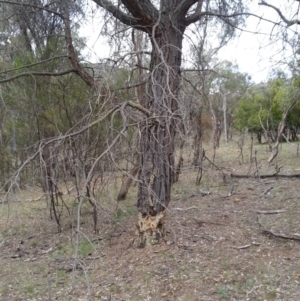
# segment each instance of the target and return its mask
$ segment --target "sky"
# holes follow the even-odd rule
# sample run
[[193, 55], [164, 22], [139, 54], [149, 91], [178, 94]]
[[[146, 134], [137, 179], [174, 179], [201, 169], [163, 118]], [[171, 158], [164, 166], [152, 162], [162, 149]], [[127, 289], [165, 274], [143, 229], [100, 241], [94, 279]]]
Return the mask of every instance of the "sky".
[[[289, 61], [292, 54], [291, 50], [287, 44], [285, 44], [285, 52], [282, 51], [282, 42], [279, 38], [276, 42], [270, 39], [270, 34], [274, 34], [278, 31], [278, 27], [274, 27], [273, 23], [261, 21], [254, 17], [249, 17], [246, 23], [246, 27], [244, 31], [239, 32], [238, 37], [228, 43], [228, 45], [220, 50], [218, 54], [219, 59], [232, 61], [238, 65], [240, 71], [251, 75], [253, 81], [257, 83], [266, 81], [271, 71], [276, 68], [280, 68], [286, 71], [286, 65], [282, 63]], [[111, 50], [103, 38], [99, 37], [98, 25], [95, 30], [95, 26], [88, 25], [83, 31], [82, 35], [87, 37], [88, 50], [85, 52], [90, 54], [90, 60], [94, 62], [107, 57], [111, 56]], [[252, 13], [273, 21], [280, 21], [278, 15], [273, 9], [258, 5], [258, 0], [254, 0], [249, 6]], [[287, 18], [291, 19], [295, 16], [291, 14], [297, 11], [298, 7], [291, 7], [292, 0], [267, 0], [274, 5], [281, 8]], [[297, 26], [292, 26], [291, 30], [297, 30]]]
[[[277, 40], [274, 36], [278, 31], [280, 27], [274, 28], [274, 24], [267, 22], [260, 22], [256, 17], [249, 17], [247, 21], [246, 31], [243, 31], [238, 38], [230, 42], [228, 46], [221, 50], [219, 54], [220, 57], [238, 63], [240, 71], [249, 73], [254, 81], [257, 82], [265, 81], [273, 70], [277, 68], [287, 72], [287, 67], [286, 63], [292, 59], [293, 55], [292, 49], [289, 45], [284, 43], [279, 36]], [[258, 1], [251, 4], [251, 9], [254, 14], [260, 15], [269, 20], [276, 22], [280, 21], [278, 14], [273, 9], [258, 5]], [[287, 1], [279, 1], [273, 0], [269, 2], [276, 6], [281, 7], [282, 10], [288, 18], [292, 19], [293, 15], [283, 7], [282, 3]], [[291, 28], [291, 32], [297, 30], [296, 25]], [[297, 6], [292, 10], [297, 12]], [[270, 40], [270, 34], [273, 34], [273, 38]]]

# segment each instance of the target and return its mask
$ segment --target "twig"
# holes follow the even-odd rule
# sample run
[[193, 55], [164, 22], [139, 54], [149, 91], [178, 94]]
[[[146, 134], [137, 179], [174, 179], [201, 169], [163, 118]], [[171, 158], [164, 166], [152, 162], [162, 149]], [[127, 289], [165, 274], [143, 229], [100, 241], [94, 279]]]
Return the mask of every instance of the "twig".
[[270, 187], [266, 189], [263, 193], [263, 195], [265, 195], [269, 193], [273, 188], [271, 185]]
[[286, 210], [282, 210], [278, 209], [280, 210], [257, 210], [256, 213], [259, 214], [277, 214], [286, 212]]
[[246, 245], [235, 247], [234, 245], [233, 248], [238, 249], [245, 249], [250, 247], [254, 245], [255, 246], [259, 246], [260, 244], [261, 243], [253, 242], [251, 243]]
[[190, 206], [192, 207], [185, 208], [181, 208], [177, 207], [173, 209], [175, 210], [182, 211], [184, 211], [192, 209], [199, 209], [199, 208], [195, 206]]

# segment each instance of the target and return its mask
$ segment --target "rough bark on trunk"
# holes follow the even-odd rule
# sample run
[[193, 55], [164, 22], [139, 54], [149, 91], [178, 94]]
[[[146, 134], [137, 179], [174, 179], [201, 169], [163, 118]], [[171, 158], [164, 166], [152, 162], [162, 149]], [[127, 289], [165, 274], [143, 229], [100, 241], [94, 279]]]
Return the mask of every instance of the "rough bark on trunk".
[[174, 140], [177, 124], [180, 119], [178, 115], [178, 101], [177, 97], [180, 83], [180, 72], [182, 41], [184, 28], [180, 24], [176, 24], [176, 20], [170, 20], [170, 16], [166, 14], [162, 14], [160, 19], [154, 27], [150, 37], [152, 45], [152, 51], [150, 67], [151, 73], [149, 79], [147, 96], [143, 100], [143, 105], [152, 112], [153, 117], [148, 119], [141, 125], [140, 144], [140, 164], [138, 194], [137, 206], [139, 213], [139, 218], [137, 226], [137, 245], [141, 247], [149, 244], [158, 243], [164, 238], [164, 226], [163, 221], [165, 214], [164, 212], [170, 201], [171, 186], [173, 182], [174, 174]]

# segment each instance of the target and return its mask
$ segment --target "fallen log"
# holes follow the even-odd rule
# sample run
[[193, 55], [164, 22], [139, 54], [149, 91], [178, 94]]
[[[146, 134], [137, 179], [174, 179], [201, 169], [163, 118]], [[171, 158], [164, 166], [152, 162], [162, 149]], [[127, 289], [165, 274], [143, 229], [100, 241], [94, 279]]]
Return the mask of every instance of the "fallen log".
[[277, 177], [288, 178], [300, 178], [300, 174], [280, 174], [276, 173], [272, 174], [254, 175], [240, 174], [235, 174], [231, 173], [230, 176], [230, 177], [235, 178], [262, 178], [260, 179], [267, 178]]

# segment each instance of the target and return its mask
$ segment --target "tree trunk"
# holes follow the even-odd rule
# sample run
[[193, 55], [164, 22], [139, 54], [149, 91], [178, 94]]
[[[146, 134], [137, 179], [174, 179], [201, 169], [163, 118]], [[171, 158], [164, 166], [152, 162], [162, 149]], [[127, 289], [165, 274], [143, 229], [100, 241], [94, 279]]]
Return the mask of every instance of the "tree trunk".
[[298, 98], [295, 98], [292, 102], [290, 106], [285, 109], [282, 115], [282, 118], [279, 124], [277, 133], [276, 140], [275, 144], [272, 146], [271, 150], [271, 154], [268, 160], [269, 165], [277, 156], [279, 151], [278, 148], [280, 143], [280, 139], [285, 128], [286, 120], [288, 114], [293, 107], [294, 107], [298, 100]]
[[122, 184], [122, 185], [119, 192], [117, 197], [117, 201], [121, 201], [126, 199], [129, 189], [139, 171], [140, 168], [139, 163], [140, 163], [138, 159], [137, 160], [137, 161], [132, 169], [126, 177], [126, 178]]
[[224, 127], [224, 140], [227, 146], [228, 140], [227, 123], [227, 100], [226, 95], [222, 95], [223, 107], [223, 111]]
[[147, 94], [143, 100], [143, 105], [152, 112], [152, 117], [146, 120], [141, 124], [140, 131], [140, 164], [138, 194], [137, 206], [139, 213], [139, 218], [137, 226], [137, 234], [136, 244], [140, 247], [151, 244], [159, 243], [164, 238], [164, 224], [165, 210], [170, 201], [171, 185], [173, 183], [174, 171], [174, 139], [176, 131], [176, 127], [180, 120], [178, 110], [178, 94], [180, 82], [180, 75], [181, 53], [184, 27], [174, 20], [170, 20], [169, 14], [162, 14], [160, 20], [149, 35], [152, 43], [152, 50], [150, 68], [150, 73]]
[[199, 111], [196, 115], [194, 119], [194, 125], [196, 133], [195, 132], [194, 141], [194, 152], [192, 164], [193, 166], [197, 167], [202, 160], [201, 161], [200, 155], [202, 155], [202, 142], [203, 138], [202, 124], [202, 107], [200, 107]]
[[256, 132], [258, 143], [261, 144], [262, 142], [262, 133], [263, 132], [259, 131], [257, 132]]

